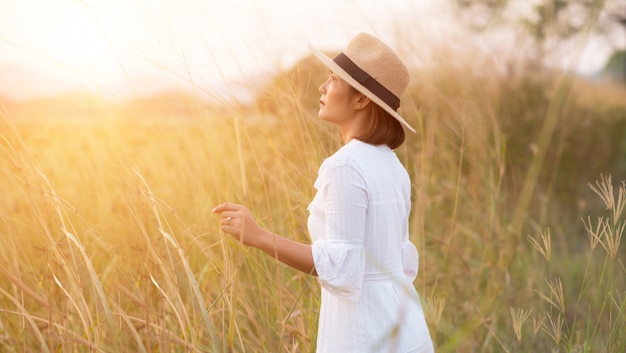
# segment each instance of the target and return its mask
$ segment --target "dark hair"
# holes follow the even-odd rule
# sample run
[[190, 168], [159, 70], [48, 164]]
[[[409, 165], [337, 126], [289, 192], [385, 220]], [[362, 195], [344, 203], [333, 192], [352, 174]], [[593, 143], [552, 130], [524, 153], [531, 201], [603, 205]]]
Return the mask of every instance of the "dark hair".
[[387, 145], [390, 149], [395, 149], [401, 145], [405, 139], [405, 133], [401, 123], [379, 106], [372, 101], [370, 104], [370, 110], [371, 114], [363, 131], [356, 138], [360, 141], [374, 145]]

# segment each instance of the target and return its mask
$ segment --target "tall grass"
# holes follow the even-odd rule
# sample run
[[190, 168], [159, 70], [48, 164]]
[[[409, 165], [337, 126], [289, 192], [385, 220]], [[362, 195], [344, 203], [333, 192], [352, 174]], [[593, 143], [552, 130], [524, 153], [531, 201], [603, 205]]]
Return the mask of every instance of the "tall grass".
[[[100, 351], [297, 351], [311, 344], [317, 304], [314, 283], [242, 248], [220, 234], [217, 221], [210, 211], [219, 201], [246, 201], [244, 185], [248, 184], [250, 206], [273, 218], [260, 218], [261, 222], [285, 234], [296, 231], [303, 241], [306, 236], [301, 221], [312, 190], [297, 187], [308, 183], [316, 168], [309, 173], [295, 162], [311, 152], [305, 149], [300, 156], [284, 156], [285, 150], [270, 132], [253, 128], [264, 136], [254, 142], [251, 128], [242, 126], [237, 139], [234, 115], [207, 114], [200, 108], [181, 121], [133, 119], [132, 112], [94, 108], [102, 120], [28, 119], [11, 119], [6, 109], [2, 121], [2, 236], [6, 245], [2, 250], [2, 348], [7, 351], [70, 351], [74, 349]], [[290, 207], [275, 207], [290, 202]]]
[[[73, 100], [62, 102], [2, 103], [0, 122], [0, 256], [0, 345], [2, 351], [195, 352], [314, 352], [319, 294], [318, 282], [222, 235], [212, 207], [222, 201], [246, 202], [265, 228], [307, 242], [306, 208], [314, 193], [312, 186], [320, 162], [341, 145], [335, 130], [316, 119], [317, 83], [324, 79], [325, 69], [308, 60], [274, 80], [255, 105], [231, 105], [217, 110], [192, 97], [162, 97], [158, 100], [117, 105], [98, 100], [75, 111]], [[416, 282], [438, 352], [623, 352], [626, 348], [626, 271], [621, 237], [624, 227], [625, 184], [614, 184], [609, 174], [623, 176], [623, 142], [620, 133], [626, 119], [624, 102], [625, 88], [574, 81], [569, 97], [554, 97], [555, 76], [539, 78], [525, 74], [505, 79], [494, 71], [442, 66], [414, 73], [419, 84], [411, 87], [401, 110], [418, 131], [397, 152], [413, 179], [412, 239], [421, 253], [420, 273]], [[539, 147], [545, 155], [529, 193], [523, 183]], [[551, 141], [536, 144], [547, 113], [556, 119]], [[553, 99], [560, 99], [561, 109], [549, 113]]]

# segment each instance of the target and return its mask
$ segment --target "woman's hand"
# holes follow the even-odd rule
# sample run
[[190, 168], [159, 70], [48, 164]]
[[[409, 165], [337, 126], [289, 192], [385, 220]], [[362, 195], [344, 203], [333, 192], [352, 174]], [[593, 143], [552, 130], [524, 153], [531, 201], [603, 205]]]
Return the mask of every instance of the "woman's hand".
[[217, 206], [213, 209], [213, 213], [220, 214], [221, 230], [232, 235], [243, 244], [260, 249], [274, 258], [288, 265], [305, 273], [317, 276], [314, 264], [311, 245], [300, 243], [274, 234], [260, 227], [255, 221], [245, 206], [231, 203], [224, 203]]
[[269, 233], [258, 225], [245, 206], [231, 203], [224, 203], [215, 207], [212, 212], [220, 215], [221, 230], [232, 235], [241, 242], [246, 245], [259, 248], [263, 242], [263, 238]]

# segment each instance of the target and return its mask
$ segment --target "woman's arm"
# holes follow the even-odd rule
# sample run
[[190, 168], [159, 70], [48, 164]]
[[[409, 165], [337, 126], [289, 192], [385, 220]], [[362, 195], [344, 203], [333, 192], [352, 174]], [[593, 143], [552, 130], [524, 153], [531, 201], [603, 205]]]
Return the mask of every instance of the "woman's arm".
[[260, 227], [253, 218], [245, 206], [231, 203], [224, 203], [217, 206], [213, 209], [213, 213], [220, 214], [221, 228], [223, 231], [232, 235], [243, 244], [263, 250], [264, 252], [291, 267], [308, 274], [317, 276], [313, 259], [311, 245], [300, 243], [272, 233]]

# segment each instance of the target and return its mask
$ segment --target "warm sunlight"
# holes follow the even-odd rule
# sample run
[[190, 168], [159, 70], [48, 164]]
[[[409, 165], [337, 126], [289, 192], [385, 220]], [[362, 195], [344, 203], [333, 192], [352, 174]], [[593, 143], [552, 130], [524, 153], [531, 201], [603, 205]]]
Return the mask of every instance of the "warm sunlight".
[[[413, 18], [403, 18], [396, 15], [408, 12], [426, 13], [433, 4], [428, 2], [408, 3], [401, 0], [388, 1], [383, 5], [374, 1], [336, 3], [330, 0], [296, 4], [281, 0], [266, 1], [252, 0], [188, 0], [177, 2], [163, 0], [145, 1], [62, 0], [48, 1], [26, 0], [14, 1], [0, 0], [0, 80], [17, 82], [10, 91], [0, 85], [0, 93], [19, 98], [85, 89], [119, 98], [156, 93], [160, 90], [183, 89], [220, 94], [228, 84], [255, 81], [255, 76], [289, 66], [308, 53], [308, 43], [331, 49], [338, 47], [357, 31], [365, 30], [380, 34], [391, 31], [403, 21], [413, 22]], [[422, 26], [438, 16], [429, 16], [419, 21]]]
[[[323, 0], [295, 3], [284, 0], [187, 0], [178, 2], [163, 0], [48, 0], [0, 0], [0, 81], [12, 83], [0, 85], [0, 94], [17, 99], [82, 90], [93, 91], [120, 99], [180, 89], [216, 96], [242, 95], [241, 86], [257, 83], [260, 76], [286, 68], [308, 54], [308, 44], [334, 51], [357, 31], [368, 31], [388, 38], [412, 28], [415, 33], [404, 33], [425, 48], [419, 55], [427, 55], [428, 41], [470, 41], [465, 32], [453, 34], [458, 24], [450, 1], [342, 1]], [[585, 55], [581, 63], [586, 65], [586, 72], [597, 70], [610, 52], [596, 43], [590, 43], [594, 55]], [[508, 48], [500, 39], [499, 48]]]
[[[95, 11], [96, 9], [83, 2], [75, 1], [68, 1], [52, 9], [45, 17], [41, 18], [42, 22], [33, 33], [34, 37], [39, 33], [43, 48], [47, 49], [45, 55], [53, 62], [57, 62], [87, 79], [91, 78], [96, 82], [118, 73], [120, 67], [115, 67], [111, 59], [118, 51], [113, 43], [117, 43], [118, 48], [124, 41], [124, 36], [117, 35], [114, 31], [118, 30], [120, 23], [112, 22], [110, 18], [103, 16]], [[137, 29], [129, 27], [127, 31], [133, 31]], [[41, 28], [49, 29], [43, 32]]]
[[[133, 62], [129, 60], [129, 49], [133, 47], [141, 37], [145, 37], [145, 24], [141, 16], [131, 18], [133, 2], [126, 4], [119, 2], [69, 1], [40, 2], [32, 0], [0, 4], [11, 15], [7, 22], [0, 24], [0, 48], [5, 49], [1, 64], [10, 64], [17, 68], [18, 73], [14, 73], [18, 78], [21, 71], [29, 73], [38, 72], [42, 74], [41, 83], [45, 85], [47, 81], [61, 81], [70, 86], [87, 87], [101, 91], [106, 91], [123, 83], [127, 70], [132, 68]], [[45, 92], [44, 87], [38, 87], [39, 90]]]

